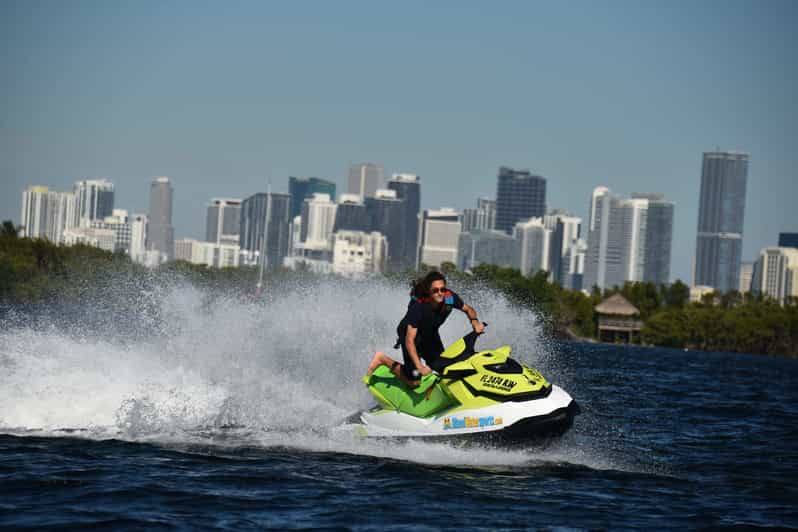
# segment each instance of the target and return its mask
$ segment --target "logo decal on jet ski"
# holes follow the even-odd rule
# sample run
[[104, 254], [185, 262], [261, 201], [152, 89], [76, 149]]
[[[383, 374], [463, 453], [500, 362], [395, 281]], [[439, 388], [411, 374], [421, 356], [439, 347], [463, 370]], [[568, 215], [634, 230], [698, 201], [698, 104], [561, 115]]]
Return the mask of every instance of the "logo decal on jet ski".
[[487, 387], [509, 392], [517, 383], [511, 379], [486, 374], [482, 376], [480, 380], [483, 385]]
[[444, 430], [453, 429], [473, 428], [495, 426], [503, 424], [503, 419], [500, 417], [489, 416], [485, 417], [472, 417], [466, 416], [464, 417], [448, 417], [444, 418]]

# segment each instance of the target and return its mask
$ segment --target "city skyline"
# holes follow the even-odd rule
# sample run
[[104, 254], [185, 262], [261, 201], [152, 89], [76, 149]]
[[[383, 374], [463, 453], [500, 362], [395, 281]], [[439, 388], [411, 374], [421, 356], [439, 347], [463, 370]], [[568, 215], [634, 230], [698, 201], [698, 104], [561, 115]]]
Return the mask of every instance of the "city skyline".
[[[147, 183], [153, 176], [169, 175], [175, 187], [175, 236], [203, 238], [205, 202], [214, 197], [243, 197], [264, 190], [269, 179], [284, 193], [288, 175], [323, 175], [345, 191], [350, 164], [371, 160], [385, 167], [385, 175], [408, 171], [424, 177], [421, 209], [473, 207], [474, 197], [494, 196], [497, 167], [526, 168], [547, 178], [547, 203], [586, 219], [590, 191], [599, 184], [627, 193], [642, 191], [663, 192], [676, 206], [671, 277], [690, 281], [695, 246], [702, 153], [716, 149], [751, 153], [742, 258], [749, 263], [782, 232], [796, 231], [798, 215], [791, 198], [798, 197], [796, 106], [792, 97], [798, 90], [798, 67], [794, 61], [796, 5], [790, 2], [731, 3], [721, 12], [708, 5], [630, 4], [505, 4], [487, 15], [473, 5], [427, 7], [412, 3], [395, 12], [380, 6], [317, 6], [310, 11], [294, 6], [243, 5], [231, 10], [177, 3], [168, 5], [36, 4], [7, 2], [0, 6], [0, 41], [9, 52], [1, 61], [5, 79], [16, 80], [0, 88], [7, 109], [0, 146], [0, 218], [19, 221], [19, 201], [26, 185], [37, 184], [67, 192], [75, 181], [104, 177], [116, 183], [117, 204], [133, 212], [148, 212]], [[380, 85], [348, 83], [367, 64]], [[319, 87], [319, 74], [333, 82]], [[412, 82], [389, 83], [398, 77]]]

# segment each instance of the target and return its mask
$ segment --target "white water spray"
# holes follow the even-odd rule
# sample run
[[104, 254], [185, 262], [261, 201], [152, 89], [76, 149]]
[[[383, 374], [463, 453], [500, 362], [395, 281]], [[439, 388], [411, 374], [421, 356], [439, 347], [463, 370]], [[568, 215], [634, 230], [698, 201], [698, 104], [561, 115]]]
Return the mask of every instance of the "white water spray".
[[[374, 350], [382, 350], [400, 359], [400, 351], [392, 349], [396, 327], [409, 301], [406, 288], [381, 282], [361, 283], [329, 280], [318, 283], [295, 285], [279, 296], [270, 294], [265, 305], [207, 293], [185, 284], [167, 289], [158, 299], [160, 321], [140, 318], [133, 310], [120, 313], [120, 319], [140, 320], [145, 330], [137, 330], [134, 339], [107, 337], [103, 330], [55, 327], [44, 330], [15, 326], [0, 332], [0, 432], [60, 434], [63, 429], [80, 430], [86, 437], [166, 441], [218, 441], [222, 432], [236, 426], [248, 443], [401, 458], [430, 463], [495, 465], [521, 463], [531, 459], [526, 453], [452, 449], [449, 445], [413, 442], [403, 445], [361, 440], [351, 431], [338, 428], [346, 415], [374, 404], [360, 379]], [[463, 293], [463, 297], [490, 326], [480, 345], [491, 347], [505, 343], [513, 346], [515, 358], [536, 365], [547, 346], [540, 340], [539, 317], [529, 311], [520, 311], [494, 292]], [[455, 312], [441, 331], [445, 344], [469, 331], [468, 319]]]

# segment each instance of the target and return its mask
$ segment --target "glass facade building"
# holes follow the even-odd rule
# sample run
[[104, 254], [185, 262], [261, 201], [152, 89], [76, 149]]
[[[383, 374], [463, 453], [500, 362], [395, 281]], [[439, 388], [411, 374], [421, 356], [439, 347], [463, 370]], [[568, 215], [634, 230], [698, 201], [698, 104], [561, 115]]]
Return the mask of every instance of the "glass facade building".
[[798, 248], [798, 233], [779, 233], [778, 245], [779, 247]]
[[404, 216], [405, 212], [404, 200], [397, 198], [395, 194], [384, 194], [389, 191], [379, 191], [377, 197], [366, 197], [365, 202], [369, 224], [369, 231], [381, 233], [387, 240], [387, 271], [399, 271], [404, 264], [402, 252], [402, 247], [406, 232]]
[[672, 243], [674, 212], [675, 207], [673, 203], [659, 199], [649, 199], [647, 210], [647, 224], [645, 238], [645, 256], [643, 274], [643, 281], [653, 283], [657, 285], [669, 284], [670, 280], [671, 248]]
[[747, 154], [724, 152], [706, 152], [703, 157], [695, 265], [694, 285], [709, 286], [718, 291], [725, 292], [738, 289], [739, 283], [747, 177], [749, 158]]
[[171, 260], [174, 254], [174, 230], [172, 224], [173, 190], [168, 177], [157, 177], [151, 182], [149, 217], [147, 240], [147, 251], [156, 251], [167, 260]]
[[213, 198], [207, 208], [206, 229], [206, 241], [218, 244], [233, 244], [237, 245], [239, 242], [241, 200], [235, 199], [223, 199]]
[[392, 252], [389, 247], [389, 253], [395, 257], [393, 265], [402, 269], [414, 268], [415, 266], [418, 243], [420, 203], [420, 180], [417, 175], [405, 174], [395, 174], [388, 183], [388, 189], [396, 192], [396, 196], [403, 202], [402, 228], [403, 234], [399, 247]]
[[[246, 265], [254, 265], [259, 263], [260, 254], [264, 244], [264, 235], [268, 234], [266, 241], [266, 264], [268, 268], [273, 269], [282, 266], [283, 259], [287, 256], [290, 244], [290, 230], [292, 201], [290, 194], [272, 193], [257, 193], [243, 200], [241, 205], [240, 232], [239, 244], [242, 257], [242, 263]], [[267, 209], [270, 215], [267, 223]], [[269, 205], [269, 195], [271, 199]]]
[[365, 232], [369, 230], [369, 223], [368, 216], [365, 204], [360, 200], [360, 196], [346, 194], [341, 196], [337, 209], [335, 223], [333, 231], [336, 232], [344, 230], [347, 231], [361, 231]]
[[496, 229], [510, 233], [517, 222], [525, 221], [533, 217], [543, 217], [546, 212], [546, 178], [537, 175], [533, 175], [527, 170], [517, 170], [507, 167], [500, 167], [498, 175], [496, 203]]
[[300, 216], [304, 200], [312, 198], [314, 193], [320, 193], [329, 195], [331, 200], [335, 202], [336, 194], [336, 184], [330, 181], [321, 178], [315, 177], [304, 178], [291, 176], [289, 179], [289, 193], [292, 198], [292, 208], [291, 217]]

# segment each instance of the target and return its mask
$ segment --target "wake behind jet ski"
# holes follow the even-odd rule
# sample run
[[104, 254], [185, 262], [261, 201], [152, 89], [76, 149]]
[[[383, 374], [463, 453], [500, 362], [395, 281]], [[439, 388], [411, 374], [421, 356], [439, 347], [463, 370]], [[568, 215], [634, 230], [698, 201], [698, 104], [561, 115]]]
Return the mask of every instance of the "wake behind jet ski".
[[350, 420], [357, 424], [359, 433], [365, 437], [456, 438], [497, 440], [519, 443], [542, 440], [563, 435], [571, 426], [580, 409], [571, 396], [561, 388], [550, 383], [536, 370], [525, 366], [510, 357], [511, 347], [503, 346], [492, 350], [474, 351], [478, 333], [472, 332], [449, 346], [440, 356], [442, 369], [437, 373], [425, 375], [416, 389], [410, 387], [383, 365], [362, 379], [379, 404], [369, 410], [356, 415]]

